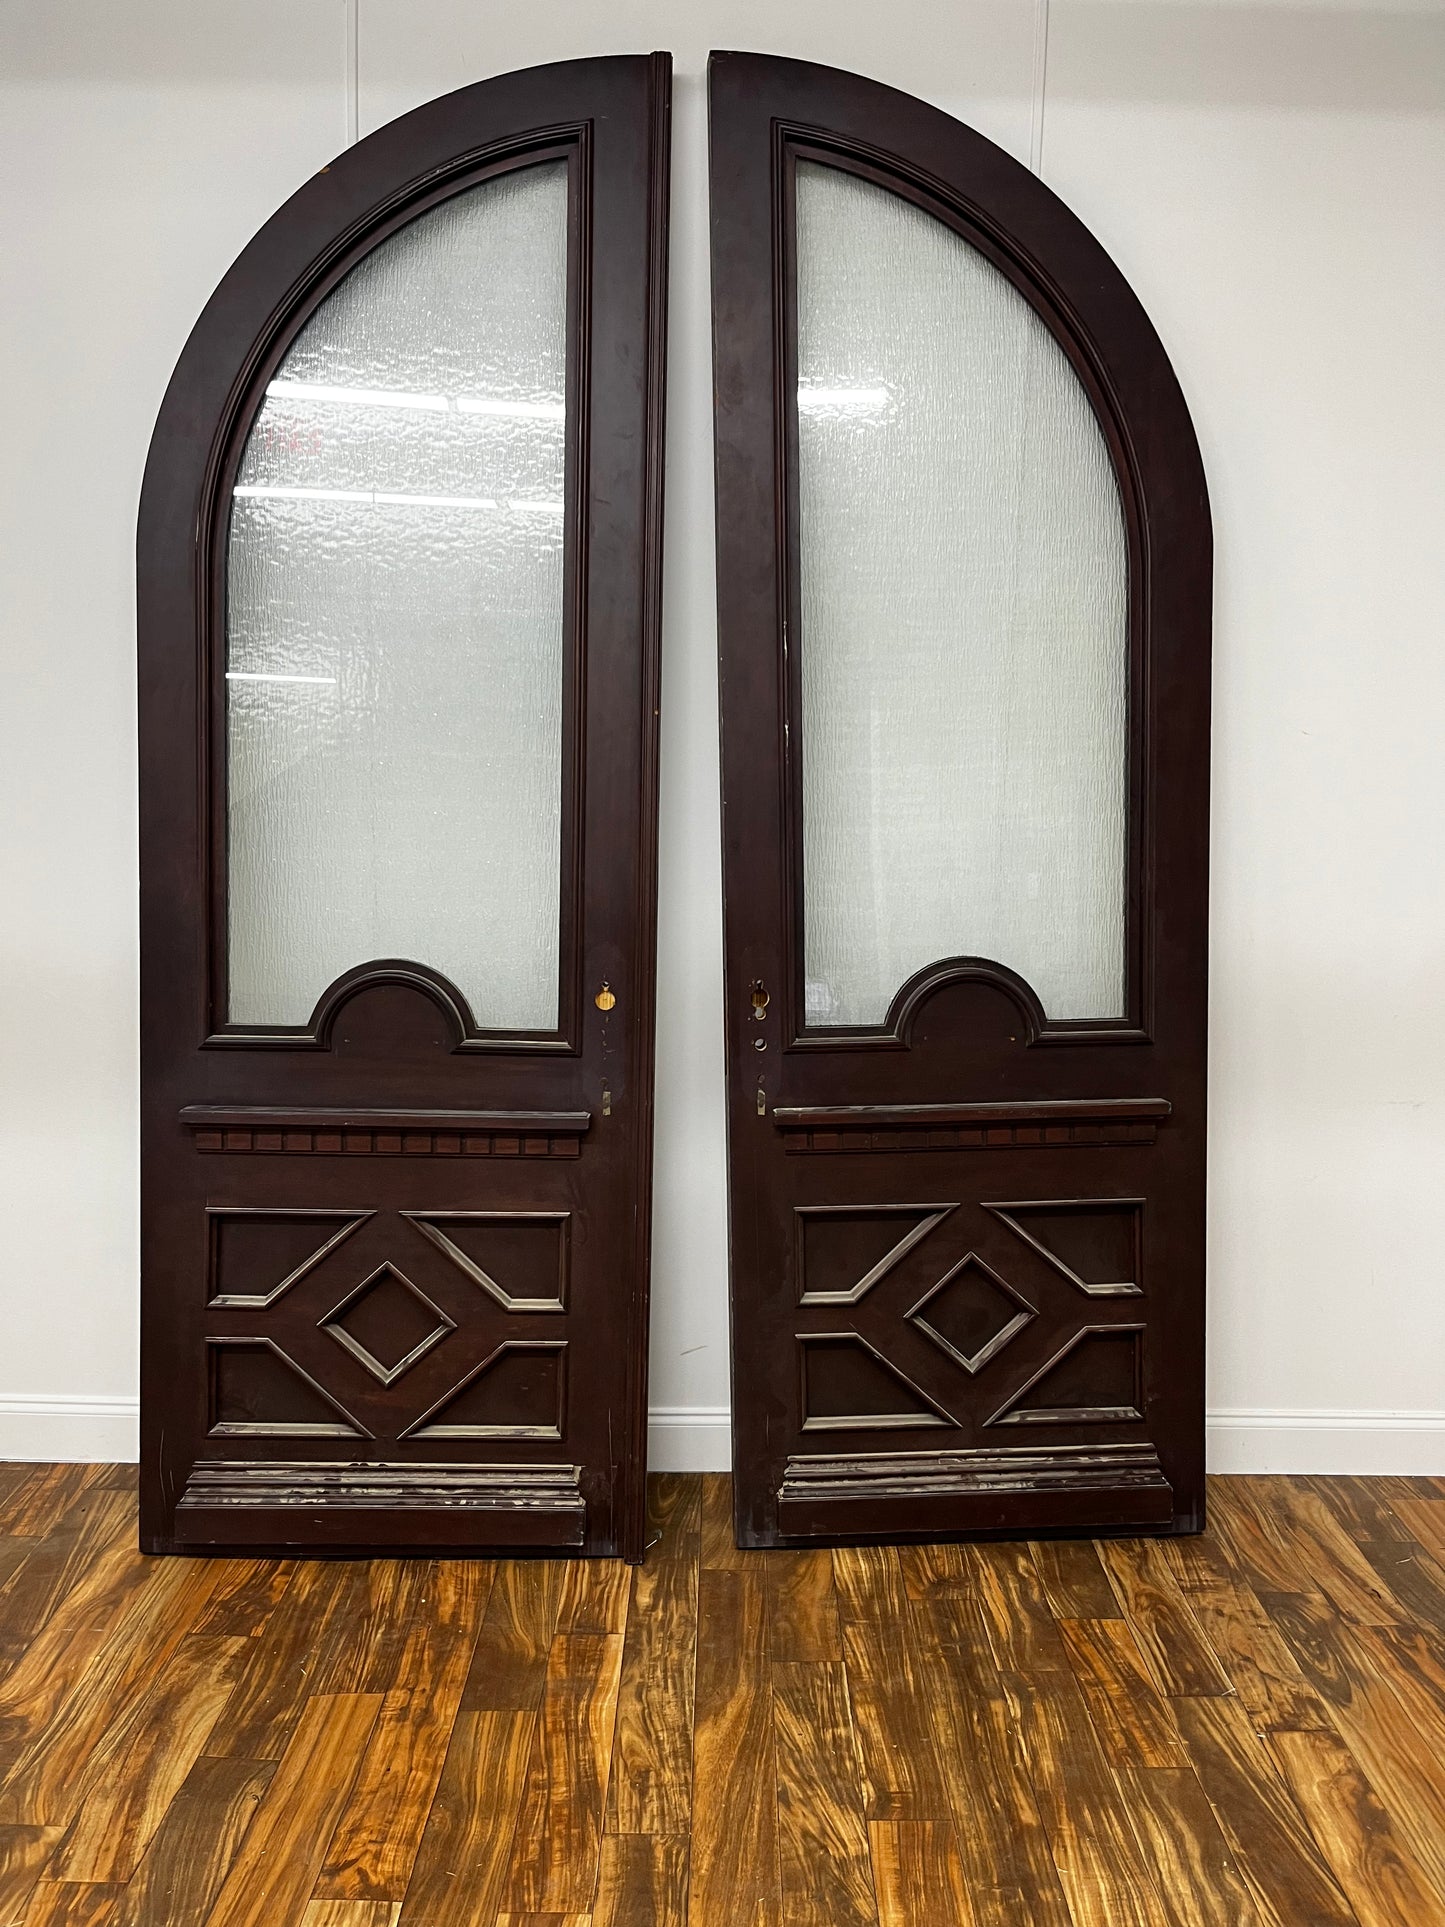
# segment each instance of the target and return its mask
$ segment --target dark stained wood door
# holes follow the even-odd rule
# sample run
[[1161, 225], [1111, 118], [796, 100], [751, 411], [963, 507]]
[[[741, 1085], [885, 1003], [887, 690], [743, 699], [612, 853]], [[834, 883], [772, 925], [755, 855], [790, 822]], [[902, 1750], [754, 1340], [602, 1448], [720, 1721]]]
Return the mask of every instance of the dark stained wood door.
[[1198, 1530], [1202, 1520], [1208, 748], [1211, 540], [1205, 480], [1186, 407], [1160, 341], [1117, 267], [1050, 190], [987, 140], [925, 104], [848, 73], [755, 55], [716, 54], [710, 75], [736, 1514], [742, 1544], [957, 1534]]
[[492, 79], [431, 104], [366, 138], [302, 188], [242, 253], [195, 327], [164, 402], [145, 475], [139, 534], [143, 990], [142, 1544], [153, 1551], [296, 1546], [319, 1550], [547, 1547], [640, 1557], [643, 1534], [669, 57], [584, 60]]

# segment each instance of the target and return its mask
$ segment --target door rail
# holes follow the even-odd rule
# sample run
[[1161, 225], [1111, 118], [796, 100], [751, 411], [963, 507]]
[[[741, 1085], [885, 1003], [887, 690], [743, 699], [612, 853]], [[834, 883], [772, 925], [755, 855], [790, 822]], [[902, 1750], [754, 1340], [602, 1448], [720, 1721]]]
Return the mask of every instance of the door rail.
[[1022, 1146], [1149, 1144], [1155, 1141], [1158, 1124], [1171, 1114], [1171, 1102], [1157, 1096], [907, 1105], [777, 1106], [771, 1115], [789, 1153], [937, 1150]]
[[193, 1105], [182, 1108], [179, 1121], [191, 1133], [195, 1150], [208, 1153], [349, 1154], [576, 1158], [580, 1155], [581, 1141], [591, 1124], [590, 1112], [419, 1110]]

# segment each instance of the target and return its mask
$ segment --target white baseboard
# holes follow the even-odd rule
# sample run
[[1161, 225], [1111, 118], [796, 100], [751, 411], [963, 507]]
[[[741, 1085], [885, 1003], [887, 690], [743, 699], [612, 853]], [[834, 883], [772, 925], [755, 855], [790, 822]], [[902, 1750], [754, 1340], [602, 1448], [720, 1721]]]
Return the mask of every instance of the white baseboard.
[[[0, 1396], [0, 1461], [38, 1460], [134, 1462], [138, 1457], [138, 1400], [134, 1397], [10, 1394]], [[649, 1413], [649, 1463], [653, 1470], [682, 1471], [728, 1470], [731, 1462], [730, 1420], [728, 1407], [659, 1407]]]
[[[1207, 1449], [1210, 1471], [1225, 1473], [1445, 1474], [1445, 1412], [1316, 1408], [1223, 1408], [1207, 1414]], [[133, 1397], [0, 1394], [0, 1460], [133, 1461], [138, 1457], [138, 1401]], [[653, 1407], [649, 1415], [649, 1465], [656, 1471], [724, 1471], [731, 1463], [730, 1415], [727, 1406]]]
[[[1225, 1474], [1328, 1473], [1371, 1475], [1445, 1474], [1445, 1411], [1412, 1411], [1296, 1408], [1223, 1408], [1206, 1414], [1206, 1448], [1209, 1470]], [[649, 1464], [657, 1471], [705, 1471], [729, 1469], [731, 1461], [729, 1410], [725, 1407], [654, 1408], [649, 1417]]]
[[725, 1406], [711, 1407], [654, 1407], [649, 1410], [649, 1470], [686, 1472], [727, 1471], [731, 1466], [731, 1438], [730, 1409]]
[[1340, 1408], [1222, 1408], [1207, 1413], [1207, 1465], [1215, 1473], [1305, 1473], [1362, 1475], [1445, 1475], [1445, 1411], [1376, 1410]]
[[0, 1460], [28, 1460], [78, 1462], [135, 1462], [138, 1458], [138, 1400], [133, 1396], [95, 1396], [0, 1394]]

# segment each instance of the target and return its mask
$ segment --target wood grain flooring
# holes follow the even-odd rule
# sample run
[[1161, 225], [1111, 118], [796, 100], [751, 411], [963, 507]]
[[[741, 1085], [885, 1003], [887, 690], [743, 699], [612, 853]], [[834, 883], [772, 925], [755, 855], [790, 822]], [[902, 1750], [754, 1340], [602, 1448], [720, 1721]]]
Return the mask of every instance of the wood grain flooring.
[[1445, 1927], [1445, 1479], [1215, 1479], [1208, 1532], [1200, 1538], [741, 1552], [732, 1544], [727, 1480], [667, 1475], [652, 1481], [653, 1546], [636, 1572], [610, 1562], [146, 1560], [135, 1551], [132, 1475], [126, 1467], [0, 1465], [0, 1927]]

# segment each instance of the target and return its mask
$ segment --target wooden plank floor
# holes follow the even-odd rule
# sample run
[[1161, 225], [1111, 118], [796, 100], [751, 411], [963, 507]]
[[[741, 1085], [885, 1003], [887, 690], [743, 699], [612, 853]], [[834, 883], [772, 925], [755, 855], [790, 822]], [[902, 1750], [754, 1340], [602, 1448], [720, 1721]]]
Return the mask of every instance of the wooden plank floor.
[[724, 1478], [654, 1480], [654, 1544], [643, 1568], [557, 1562], [152, 1561], [135, 1553], [131, 1468], [0, 1465], [0, 1927], [736, 1927], [1445, 1927], [1445, 1480], [1216, 1479], [1209, 1532], [1201, 1539], [744, 1553], [733, 1547]]

